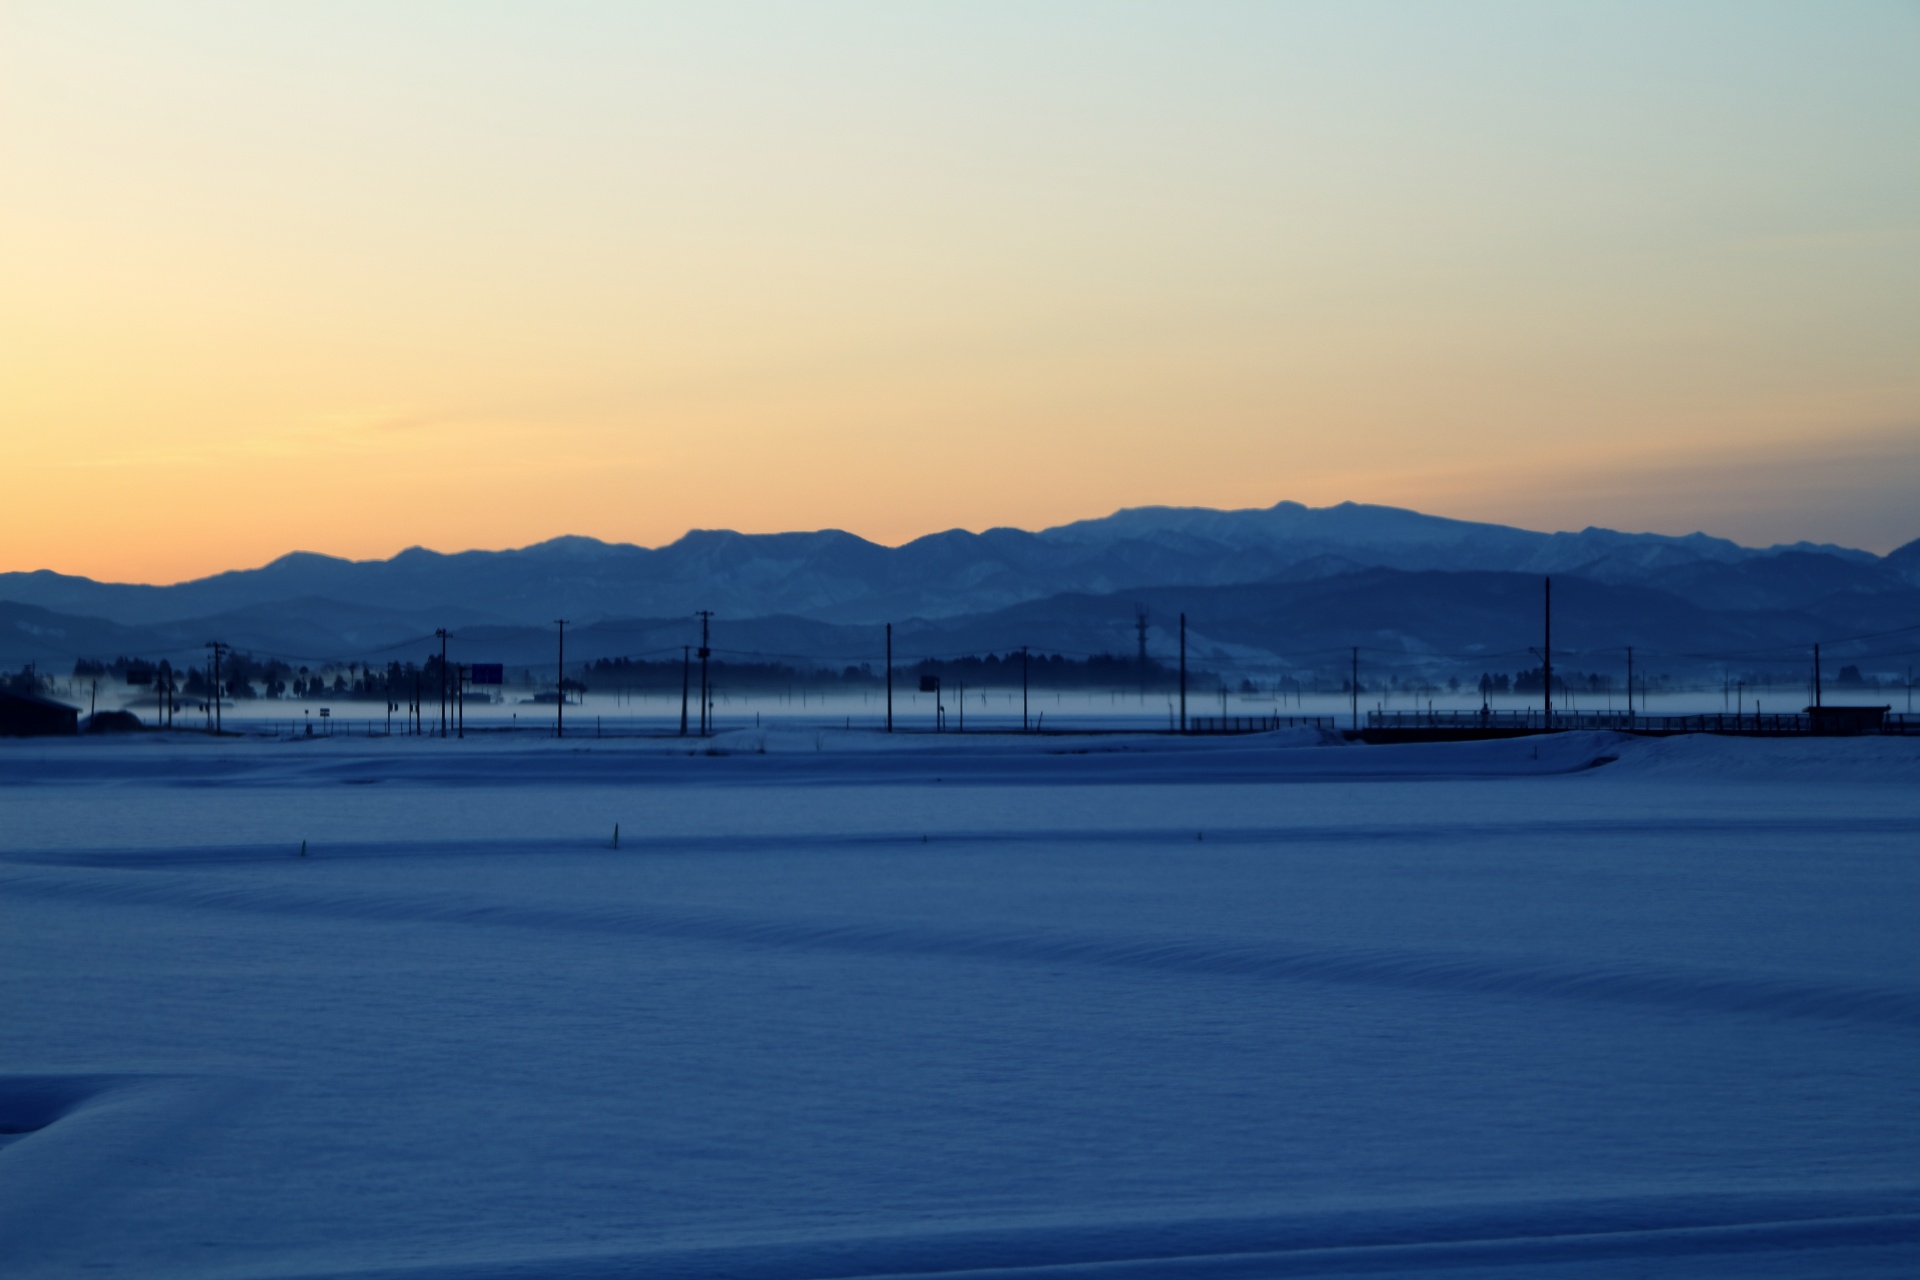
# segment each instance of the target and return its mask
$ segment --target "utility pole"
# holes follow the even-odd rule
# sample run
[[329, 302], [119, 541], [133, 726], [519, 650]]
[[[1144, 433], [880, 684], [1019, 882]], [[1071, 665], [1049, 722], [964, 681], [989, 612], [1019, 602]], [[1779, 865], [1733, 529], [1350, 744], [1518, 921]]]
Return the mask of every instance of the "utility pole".
[[1351, 677], [1350, 681], [1351, 703], [1351, 718], [1353, 730], [1358, 731], [1358, 695], [1359, 691], [1358, 668], [1358, 646], [1353, 646], [1351, 652]]
[[210, 641], [206, 646], [212, 653], [213, 730], [216, 736], [222, 734], [221, 700], [220, 657], [230, 647], [222, 642]]
[[1027, 732], [1029, 728], [1028, 714], [1029, 676], [1029, 646], [1023, 645], [1021, 649], [1022, 657], [1022, 697], [1023, 719], [1023, 732]]
[[892, 631], [892, 624], [888, 622], [885, 626], [885, 677], [886, 699], [886, 732], [891, 733], [893, 729], [893, 673], [891, 637]]
[[1140, 695], [1143, 702], [1148, 671], [1147, 660], [1147, 646], [1148, 612], [1144, 606], [1136, 605], [1137, 667], [1137, 675]]
[[683, 675], [682, 698], [679, 733], [681, 737], [687, 736], [689, 727], [688, 705], [690, 678], [690, 658], [691, 646], [683, 645]]
[[467, 665], [462, 664], [456, 667], [457, 736], [464, 741], [464, 691], [468, 673]]
[[1822, 704], [1820, 647], [1816, 642], [1813, 646], [1813, 670], [1814, 706], [1817, 710]]
[[1626, 649], [1627, 659], [1627, 713], [1630, 725], [1634, 715], [1634, 686], [1633, 663], [1633, 646], [1629, 645]]
[[444, 739], [447, 735], [446, 647], [449, 634], [445, 628], [436, 629], [435, 635], [441, 640], [441, 662], [439, 668], [440, 702], [440, 736]]
[[558, 630], [557, 678], [556, 724], [556, 738], [564, 737], [564, 711], [565, 699], [564, 676], [564, 628], [568, 620], [555, 619]]
[[1179, 616], [1179, 732], [1183, 734], [1187, 732], [1187, 662], [1186, 617], [1183, 611]]
[[701, 737], [709, 736], [711, 732], [709, 665], [711, 651], [709, 643], [709, 626], [712, 610], [695, 611], [702, 622], [702, 639], [698, 654], [701, 660]]
[[1551, 636], [1551, 576], [1545, 578], [1543, 655], [1544, 727], [1550, 729], [1553, 706], [1552, 693]]

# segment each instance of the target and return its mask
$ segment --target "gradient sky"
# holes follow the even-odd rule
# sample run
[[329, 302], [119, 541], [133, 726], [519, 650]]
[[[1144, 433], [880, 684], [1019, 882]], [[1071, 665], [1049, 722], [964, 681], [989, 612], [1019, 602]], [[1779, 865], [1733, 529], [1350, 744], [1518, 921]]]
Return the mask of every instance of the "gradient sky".
[[0, 509], [0, 566], [162, 582], [260, 563], [296, 547], [357, 557], [523, 544], [568, 532], [657, 545], [692, 527], [843, 528], [888, 543], [949, 527], [1044, 526], [1132, 505], [1372, 501], [1541, 528], [1704, 529], [1755, 544], [1813, 538], [1884, 550], [1920, 534], [1920, 7], [1912, 3], [925, 4], [41, 3], [0, 0], [0, 434], [9, 482]]

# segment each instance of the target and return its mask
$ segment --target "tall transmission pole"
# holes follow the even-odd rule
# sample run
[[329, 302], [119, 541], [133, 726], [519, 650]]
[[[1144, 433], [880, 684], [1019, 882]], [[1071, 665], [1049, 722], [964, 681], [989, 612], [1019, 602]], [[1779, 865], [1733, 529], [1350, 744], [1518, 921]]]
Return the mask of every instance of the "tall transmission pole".
[[681, 737], [687, 736], [689, 727], [688, 704], [690, 677], [690, 660], [691, 646], [683, 645], [683, 677], [682, 698], [679, 733]]
[[1634, 722], [1634, 647], [1629, 644], [1626, 648], [1626, 722], [1630, 723]]
[[1186, 617], [1183, 611], [1179, 616], [1179, 731], [1184, 734], [1187, 730], [1187, 662]]
[[206, 646], [212, 653], [212, 686], [214, 717], [214, 732], [217, 737], [222, 731], [220, 662], [221, 656], [230, 648], [225, 643], [217, 641], [209, 641]]
[[712, 610], [695, 611], [702, 622], [702, 637], [698, 655], [701, 661], [701, 736], [709, 736], [711, 732], [709, 665], [711, 651], [709, 641], [709, 626]]
[[1137, 638], [1137, 679], [1142, 700], [1144, 696], [1148, 673], [1147, 654], [1148, 610], [1142, 605], [1136, 605], [1136, 617], [1135, 626]]
[[564, 714], [565, 698], [564, 675], [564, 630], [568, 620], [564, 619], [555, 619], [558, 630], [556, 719], [556, 738], [564, 737]]
[[441, 661], [439, 665], [440, 729], [440, 736], [444, 739], [447, 735], [447, 690], [446, 686], [448, 633], [445, 628], [436, 629], [435, 634], [441, 641]]
[[1029, 647], [1025, 645], [1021, 646], [1022, 661], [1022, 697], [1023, 719], [1023, 732], [1028, 731], [1029, 652]]
[[1551, 577], [1544, 578], [1544, 610], [1543, 659], [1543, 695], [1544, 727], [1550, 729], [1553, 706], [1552, 693], [1551, 630]]
[[1629, 645], [1626, 649], [1627, 659], [1627, 715], [1631, 724], [1634, 713], [1634, 684], [1633, 661], [1633, 646]]

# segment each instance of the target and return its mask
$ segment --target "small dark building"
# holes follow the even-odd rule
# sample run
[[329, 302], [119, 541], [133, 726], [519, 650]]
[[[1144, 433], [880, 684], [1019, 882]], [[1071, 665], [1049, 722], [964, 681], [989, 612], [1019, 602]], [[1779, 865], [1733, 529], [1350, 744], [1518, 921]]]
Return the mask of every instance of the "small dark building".
[[1882, 732], [1889, 706], [1854, 706], [1826, 705], [1805, 707], [1805, 713], [1809, 716], [1812, 733], [1822, 735], [1851, 735]]
[[0, 736], [69, 736], [77, 734], [79, 713], [77, 708], [35, 695], [0, 691]]

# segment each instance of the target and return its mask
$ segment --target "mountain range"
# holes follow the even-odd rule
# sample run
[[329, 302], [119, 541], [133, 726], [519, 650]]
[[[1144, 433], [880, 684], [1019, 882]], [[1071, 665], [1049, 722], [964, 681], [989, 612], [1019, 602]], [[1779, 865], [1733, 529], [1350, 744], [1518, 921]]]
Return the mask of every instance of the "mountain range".
[[0, 663], [55, 665], [78, 657], [189, 656], [215, 637], [256, 653], [314, 661], [423, 656], [433, 629], [444, 626], [497, 661], [532, 662], [550, 658], [554, 618], [570, 618], [569, 655], [587, 658], [668, 650], [693, 640], [692, 612], [713, 609], [718, 649], [834, 662], [879, 656], [879, 623], [895, 622], [897, 646], [924, 654], [1004, 650], [1024, 643], [1071, 653], [1134, 652], [1136, 609], [1147, 609], [1152, 650], [1166, 653], [1178, 613], [1189, 615], [1195, 642], [1212, 661], [1257, 668], [1296, 665], [1353, 644], [1415, 658], [1520, 652], [1538, 641], [1540, 577], [1556, 577], [1556, 643], [1594, 650], [1634, 643], [1675, 655], [1744, 654], [1920, 625], [1920, 540], [1885, 555], [1814, 543], [1756, 549], [1699, 533], [1678, 537], [1597, 529], [1546, 533], [1353, 503], [1317, 509], [1285, 501], [1267, 509], [1139, 508], [1044, 530], [945, 531], [890, 548], [838, 530], [761, 535], [699, 530], [657, 549], [566, 536], [517, 550], [440, 553], [414, 547], [385, 560], [356, 561], [298, 551], [265, 565], [168, 586], [108, 583], [45, 571], [0, 574]]

